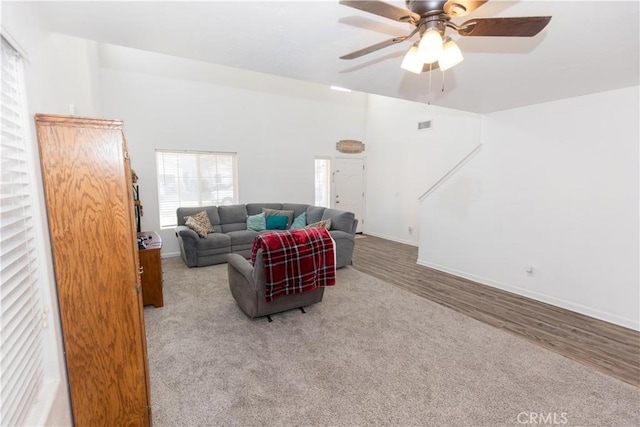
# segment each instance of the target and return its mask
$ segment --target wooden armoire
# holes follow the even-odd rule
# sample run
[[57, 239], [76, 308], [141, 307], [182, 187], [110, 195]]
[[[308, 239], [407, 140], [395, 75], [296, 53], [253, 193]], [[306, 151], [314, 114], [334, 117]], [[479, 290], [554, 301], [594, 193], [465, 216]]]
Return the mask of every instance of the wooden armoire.
[[73, 416], [75, 426], [117, 425], [145, 426], [151, 424], [148, 370], [136, 234], [134, 219], [130, 166], [122, 121], [39, 114], [35, 117], [60, 312]]

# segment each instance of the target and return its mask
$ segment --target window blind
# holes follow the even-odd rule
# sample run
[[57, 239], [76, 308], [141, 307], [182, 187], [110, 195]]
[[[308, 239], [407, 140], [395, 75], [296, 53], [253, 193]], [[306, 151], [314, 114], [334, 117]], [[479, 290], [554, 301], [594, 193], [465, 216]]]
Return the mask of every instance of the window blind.
[[1, 57], [1, 93], [0, 146], [1, 156], [0, 179], [0, 425], [22, 425], [43, 381], [42, 337], [38, 266], [32, 189], [31, 158], [27, 137], [27, 112], [22, 61], [18, 53], [2, 38]]
[[237, 193], [236, 153], [199, 152], [191, 151], [173, 151], [157, 150], [156, 155], [159, 203], [160, 213], [160, 224], [161, 228], [176, 226], [177, 222], [176, 211], [178, 207], [192, 207], [212, 205], [223, 205], [237, 203]]

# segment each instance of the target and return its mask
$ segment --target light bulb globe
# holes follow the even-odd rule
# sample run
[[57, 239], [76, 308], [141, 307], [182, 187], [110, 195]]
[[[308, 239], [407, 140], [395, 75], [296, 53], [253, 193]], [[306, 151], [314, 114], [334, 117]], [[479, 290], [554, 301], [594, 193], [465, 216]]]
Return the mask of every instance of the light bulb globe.
[[449, 40], [444, 44], [442, 53], [438, 61], [440, 69], [443, 71], [445, 71], [462, 62], [463, 56], [458, 46], [453, 40]]
[[442, 38], [438, 30], [434, 29], [428, 29], [423, 35], [418, 48], [419, 54], [421, 55], [423, 62], [429, 64], [438, 61], [443, 49], [443, 43]]
[[407, 52], [402, 62], [401, 67], [405, 70], [417, 74], [421, 74], [422, 72], [424, 63], [421, 56], [418, 51], [418, 46], [412, 46]]

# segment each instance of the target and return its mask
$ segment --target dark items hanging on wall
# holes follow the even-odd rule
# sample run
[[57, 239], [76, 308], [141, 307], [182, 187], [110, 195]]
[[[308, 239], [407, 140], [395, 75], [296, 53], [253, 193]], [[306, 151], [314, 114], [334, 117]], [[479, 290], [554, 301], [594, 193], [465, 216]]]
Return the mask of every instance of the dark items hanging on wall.
[[141, 204], [139, 196], [139, 189], [137, 184], [138, 178], [136, 173], [132, 168], [131, 172], [132, 180], [132, 185], [134, 205], [134, 211], [135, 215], [136, 225], [137, 232], [141, 232], [141, 218], [143, 215], [143, 207]]

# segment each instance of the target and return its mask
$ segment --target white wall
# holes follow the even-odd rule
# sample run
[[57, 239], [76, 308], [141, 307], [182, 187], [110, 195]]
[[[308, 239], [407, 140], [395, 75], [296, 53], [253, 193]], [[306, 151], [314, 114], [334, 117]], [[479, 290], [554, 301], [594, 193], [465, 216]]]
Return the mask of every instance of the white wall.
[[[365, 228], [366, 233], [417, 246], [420, 229], [418, 198], [480, 143], [481, 116], [475, 114], [370, 94], [368, 103], [366, 148], [367, 164], [367, 210]], [[417, 130], [417, 123], [431, 119], [431, 129]], [[413, 232], [409, 234], [408, 227], [413, 227]]]
[[70, 114], [91, 117], [101, 117], [101, 95], [99, 85], [98, 52], [98, 43], [82, 39], [54, 33], [50, 33], [45, 37], [33, 56], [31, 62], [32, 75], [28, 75], [30, 86], [30, 108], [36, 112], [60, 114]]
[[75, 113], [91, 117], [100, 116], [101, 95], [99, 89], [97, 43], [92, 41], [53, 33], [47, 30], [45, 23], [39, 21], [40, 14], [36, 12], [37, 5], [30, 2], [2, 2], [2, 21], [3, 35], [8, 36], [9, 40], [25, 57], [25, 72], [27, 82], [29, 109], [34, 113], [71, 114], [70, 105], [75, 106]]
[[[639, 87], [624, 89], [494, 113], [484, 117], [482, 127], [483, 150], [457, 174], [423, 202], [421, 208], [420, 263], [631, 328], [640, 329], [639, 252]], [[533, 276], [525, 273], [529, 264], [534, 267]]]
[[155, 149], [199, 150], [237, 152], [240, 202], [291, 202], [314, 203], [314, 156], [335, 156], [335, 142], [341, 139], [364, 139], [367, 96], [363, 94], [338, 92], [324, 86], [185, 59], [103, 44], [100, 51], [104, 114], [125, 120], [127, 139], [133, 167], [140, 178], [138, 182], [143, 208], [142, 229], [161, 231], [164, 256], [180, 253], [173, 229], [161, 230], [159, 224], [155, 155]]

